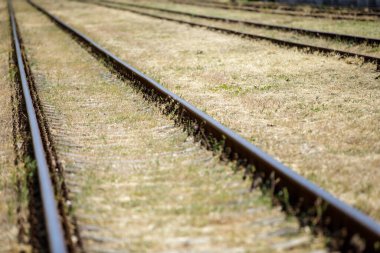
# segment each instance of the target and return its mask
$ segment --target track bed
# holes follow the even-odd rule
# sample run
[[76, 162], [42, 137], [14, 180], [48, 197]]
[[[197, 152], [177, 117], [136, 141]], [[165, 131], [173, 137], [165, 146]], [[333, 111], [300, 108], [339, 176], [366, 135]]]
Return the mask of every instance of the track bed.
[[8, 233], [1, 233], [0, 238], [0, 245], [2, 245], [4, 251], [10, 252], [18, 249], [20, 245], [17, 239], [19, 235], [18, 228], [18, 222], [25, 218], [25, 213], [21, 212], [21, 208], [22, 204], [19, 198], [19, 192], [17, 188], [17, 182], [22, 176], [22, 172], [18, 173], [15, 163], [16, 157], [16, 152], [14, 148], [14, 144], [13, 113], [14, 106], [13, 99], [15, 95], [9, 72], [10, 68], [9, 64], [10, 50], [11, 50], [9, 28], [5, 2], [0, 2], [0, 27], [2, 27], [0, 31], [0, 119], [0, 196], [1, 200], [0, 205], [0, 230]]

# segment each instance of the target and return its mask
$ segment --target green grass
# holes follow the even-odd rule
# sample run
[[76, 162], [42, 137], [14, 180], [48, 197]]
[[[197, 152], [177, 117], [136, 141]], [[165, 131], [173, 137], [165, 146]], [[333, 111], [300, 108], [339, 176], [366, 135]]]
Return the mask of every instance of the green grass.
[[230, 93], [236, 95], [242, 94], [244, 91], [242, 87], [238, 85], [235, 85], [224, 83], [217, 85], [211, 88], [212, 91], [220, 92], [221, 91]]

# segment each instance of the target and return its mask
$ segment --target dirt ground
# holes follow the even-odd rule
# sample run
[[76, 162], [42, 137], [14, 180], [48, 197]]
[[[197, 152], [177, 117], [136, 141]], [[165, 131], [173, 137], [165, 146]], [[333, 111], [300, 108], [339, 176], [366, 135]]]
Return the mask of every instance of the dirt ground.
[[303, 53], [294, 49], [281, 48], [265, 42], [248, 40], [237, 37], [145, 17], [126, 12], [72, 2], [42, 2], [45, 7], [94, 39], [109, 50], [163, 84], [170, 89], [242, 135], [264, 150], [309, 179], [315, 182], [343, 200], [349, 203], [375, 218], [380, 219], [380, 203], [378, 199], [380, 188], [378, 183], [380, 158], [379, 142], [380, 130], [379, 124], [380, 112], [379, 88], [380, 84], [379, 75], [370, 64], [361, 65], [354, 61]]
[[59, 156], [64, 168], [66, 179], [86, 252], [265, 252], [271, 251], [290, 252], [309, 252], [315, 250], [325, 252], [323, 239], [312, 235], [308, 228], [300, 228], [297, 222], [280, 211], [278, 207], [272, 207], [269, 198], [256, 191], [249, 192], [249, 182], [242, 182], [242, 172], [234, 172], [234, 165], [221, 163], [217, 158], [197, 144], [149, 103], [126, 82], [120, 81], [67, 35], [22, 0], [15, 4], [18, 21], [36, 80], [36, 84], [50, 125]]
[[0, 174], [0, 229], [2, 232], [0, 234], [0, 252], [15, 252], [20, 249], [17, 240], [18, 233], [17, 218], [17, 211], [18, 205], [16, 184], [17, 178], [17, 169], [14, 164], [15, 156], [13, 143], [12, 126], [12, 102], [11, 98], [13, 94], [10, 80], [9, 65], [9, 58], [11, 47], [11, 41], [9, 32], [8, 15], [7, 16], [6, 2], [2, 1], [0, 5], [0, 89]]

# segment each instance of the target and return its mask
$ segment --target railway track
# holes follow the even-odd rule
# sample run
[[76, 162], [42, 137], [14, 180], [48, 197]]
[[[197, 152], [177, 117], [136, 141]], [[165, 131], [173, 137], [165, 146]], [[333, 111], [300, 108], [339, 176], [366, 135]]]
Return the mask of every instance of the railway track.
[[[58, 159], [57, 159], [50, 134], [40, 101], [35, 86], [34, 81], [18, 27], [13, 7], [11, 0], [7, 0], [7, 4], [11, 30], [13, 51], [14, 64], [16, 67], [16, 82], [19, 82], [21, 91], [20, 94], [20, 105], [24, 107], [24, 112], [27, 117], [27, 122], [28, 136], [24, 136], [26, 145], [33, 150], [28, 150], [26, 155], [36, 162], [36, 175], [29, 174], [28, 178], [37, 177], [30, 183], [29, 196], [33, 210], [30, 210], [29, 218], [30, 226], [30, 243], [34, 251], [43, 251], [47, 250], [44, 245], [47, 244], [49, 251], [53, 253], [77, 252], [81, 251], [81, 243], [79, 239], [79, 233], [75, 225], [75, 218], [69, 217], [68, 213], [70, 208], [64, 181]], [[27, 159], [21, 163], [28, 163]], [[39, 190], [33, 189], [38, 186]], [[39, 196], [31, 196], [36, 194]]]
[[[269, 206], [270, 197], [257, 189], [249, 191], [250, 180], [242, 180], [243, 170], [234, 172], [235, 166], [231, 162], [224, 163], [198, 143], [158, 109], [143, 98], [142, 94], [132, 86], [130, 81], [121, 79], [79, 45], [45, 16], [24, 1], [15, 3], [18, 20], [25, 44], [33, 62], [32, 70], [36, 70], [36, 83], [40, 97], [47, 109], [47, 115], [60, 159], [65, 162], [64, 167], [65, 177], [78, 221], [85, 252], [168, 252], [178, 252], [185, 247], [177, 235], [186, 233], [188, 247], [183, 251], [233, 252], [238, 248], [256, 248], [268, 252], [275, 249], [293, 252], [295, 248], [305, 253], [326, 248], [322, 235], [315, 236], [307, 229], [303, 229], [294, 217], [287, 218], [280, 208]], [[198, 231], [202, 233], [203, 241], [199, 243]], [[265, 239], [253, 236], [257, 234], [265, 235]], [[216, 215], [222, 223], [214, 223]], [[66, 96], [62, 104], [61, 96]], [[126, 195], [131, 201], [125, 201]], [[238, 201], [239, 205], [230, 205]], [[58, 80], [61, 85], [54, 85]]]
[[236, 30], [214, 26], [193, 22], [183, 20], [154, 14], [133, 9], [133, 7], [118, 6], [107, 4], [101, 2], [83, 1], [75, 0], [83, 3], [88, 3], [110, 8], [127, 11], [138, 14], [150, 17], [182, 24], [186, 24], [192, 26], [205, 28], [209, 30], [220, 32], [228, 34], [235, 35], [250, 39], [256, 39], [268, 41], [275, 44], [282, 46], [288, 47], [292, 47], [304, 50], [307, 52], [318, 52], [327, 55], [334, 54], [338, 55], [343, 58], [351, 57], [363, 59], [364, 62], [372, 63], [376, 65], [377, 70], [380, 70], [380, 59], [379, 57], [363, 54], [347, 51], [324, 47], [308, 44], [296, 42], [265, 36], [249, 33], [243, 32]]
[[171, 114], [176, 122], [183, 125], [189, 133], [200, 138], [205, 145], [211, 147], [217, 144], [222, 146], [225, 158], [236, 160], [250, 172], [253, 179], [253, 187], [262, 180], [261, 186], [271, 187], [271, 188], [283, 205], [299, 215], [308, 217], [308, 221], [329, 234], [338, 237], [344, 241], [339, 248], [344, 249], [352, 247], [350, 239], [360, 237], [364, 242], [363, 252], [374, 252], [380, 240], [380, 225], [367, 216], [337, 199], [322, 189], [300, 176], [259, 149], [255, 146], [175, 94], [168, 90], [127, 63], [118, 58], [110, 52], [103, 48], [90, 38], [62, 21], [34, 2], [28, 1], [31, 5], [52, 20], [56, 25], [69, 34], [79, 43], [85, 47], [110, 68], [124, 78], [132, 81], [135, 86], [150, 100], [157, 101], [165, 107], [164, 111]]
[[364, 15], [358, 16], [341, 15], [333, 14], [310, 13], [302, 12], [289, 11], [277, 10], [267, 9], [255, 7], [241, 6], [236, 6], [227, 4], [219, 3], [199, 2], [189, 1], [171, 0], [172, 2], [182, 4], [212, 8], [215, 8], [231, 10], [236, 10], [253, 12], [279, 15], [283, 15], [299, 17], [324, 18], [328, 18], [338, 20], [345, 20], [368, 21], [374, 21], [379, 19], [377, 14], [364, 17]]
[[156, 10], [158, 11], [175, 14], [205, 19], [210, 20], [218, 21], [226, 23], [232, 23], [243, 24], [248, 26], [252, 26], [261, 28], [292, 32], [310, 36], [327, 38], [332, 39], [337, 39], [343, 41], [358, 43], [365, 43], [373, 45], [380, 45], [380, 39], [343, 34], [327, 32], [297, 28], [287, 26], [275, 25], [265, 23], [250, 21], [235, 19], [218, 17], [198, 14], [161, 8], [140, 5], [138, 4], [124, 3], [115, 1], [107, 0], [103, 0], [103, 2], [125, 6], [129, 6], [144, 9]]

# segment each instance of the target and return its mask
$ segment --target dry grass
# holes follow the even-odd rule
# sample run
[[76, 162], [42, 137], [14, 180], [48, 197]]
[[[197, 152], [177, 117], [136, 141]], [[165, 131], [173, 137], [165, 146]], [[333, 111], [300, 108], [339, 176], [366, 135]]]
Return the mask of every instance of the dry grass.
[[345, 201], [359, 208], [379, 220], [380, 206], [379, 166], [380, 162], [379, 139], [380, 132], [379, 125], [380, 112], [379, 85], [379, 73], [374, 71], [372, 65], [360, 66], [331, 57], [305, 54], [296, 50], [280, 48], [269, 43], [251, 41], [187, 26], [140, 16], [126, 12], [77, 3], [67, 3], [51, 4], [44, 2], [47, 8], [87, 34], [114, 53], [162, 83], [167, 87], [197, 106], [300, 173], [328, 190]]
[[[216, 16], [240, 19], [282, 25], [290, 26], [300, 28], [347, 34], [351, 34], [353, 35], [380, 38], [380, 33], [378, 26], [379, 21], [364, 21], [342, 20], [335, 20], [319, 18], [297, 17], [282, 15], [259, 13], [234, 10], [226, 10], [214, 8], [196, 7], [198, 6], [176, 4], [165, 1], [158, 1], [140, 0], [139, 3], [144, 4], [148, 4], [170, 9], [195, 13], [200, 14]], [[130, 2], [130, 0], [115, 0], [121, 2]]]
[[0, 172], [0, 228], [2, 232], [0, 235], [0, 252], [18, 252], [17, 237], [18, 232], [17, 221], [17, 206], [18, 208], [16, 185], [16, 169], [13, 163], [15, 158], [13, 147], [12, 130], [12, 106], [11, 97], [13, 93], [9, 78], [9, 64], [8, 59], [11, 47], [7, 12], [6, 5], [6, 1], [1, 1], [0, 4], [0, 88]]
[[[168, 119], [146, 102], [126, 83], [119, 81], [68, 36], [24, 2], [17, 2], [16, 9], [20, 27], [31, 61], [41, 99], [45, 107], [58, 150], [58, 154], [64, 165], [66, 176], [85, 247], [87, 252], [249, 252], [266, 252], [275, 250], [294, 252], [306, 252], [323, 247], [321, 240], [313, 236], [305, 229], [300, 229], [294, 220], [285, 216], [279, 209], [270, 207], [269, 199], [255, 191], [250, 193], [248, 189], [248, 182], [242, 183], [241, 173], [233, 173], [233, 165], [220, 163], [211, 153], [198, 146]], [[288, 242], [296, 242], [294, 247]]]
[[[150, 10], [146, 10], [139, 8], [133, 8], [127, 7], [133, 10], [141, 11], [161, 16], [203, 24], [235, 30], [242, 32], [271, 37], [274, 38], [287, 40], [300, 43], [304, 43], [322, 47], [326, 47], [341, 50], [371, 55], [375, 56], [380, 57], [380, 46], [370, 46], [364, 43], [362, 44], [356, 44], [344, 42], [337, 40], [329, 40], [301, 35], [296, 33], [283, 32], [274, 30], [270, 30], [257, 28], [240, 24], [231, 24], [220, 22], [213, 21], [197, 18], [193, 18], [181, 15], [171, 14], [163, 12]], [[113, 4], [109, 5], [117, 7], [121, 5]]]

